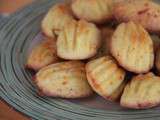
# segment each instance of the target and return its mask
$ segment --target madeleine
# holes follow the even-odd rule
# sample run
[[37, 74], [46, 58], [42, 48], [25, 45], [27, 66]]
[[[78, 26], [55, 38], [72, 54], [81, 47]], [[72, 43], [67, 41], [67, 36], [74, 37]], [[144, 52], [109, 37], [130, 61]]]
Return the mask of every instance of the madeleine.
[[35, 82], [40, 91], [43, 95], [54, 97], [69, 98], [79, 98], [86, 97], [90, 96], [93, 92], [87, 81], [86, 75], [85, 72], [85, 64], [81, 63], [83, 62], [75, 61], [71, 61], [67, 62], [64, 62], [53, 64], [43, 68], [36, 74], [35, 78]]
[[72, 10], [75, 15], [76, 16], [80, 19], [84, 19], [91, 22], [98, 23], [103, 23], [109, 21], [112, 17], [112, 13], [113, 1], [111, 0], [73, 0], [71, 7], [72, 7]]
[[111, 52], [114, 57], [115, 57], [119, 64], [127, 70], [131, 72], [138, 73], [145, 73], [149, 71], [153, 66], [154, 60], [154, 55], [153, 42], [146, 30], [140, 25], [132, 22], [127, 22], [129, 23], [123, 23], [118, 26], [114, 33], [112, 37], [111, 44]]
[[58, 37], [57, 44], [57, 54], [60, 58], [72, 60], [80, 60], [87, 59], [93, 56], [97, 53], [97, 51], [100, 46], [101, 40], [101, 36], [100, 31], [94, 24], [86, 22], [87, 21], [81, 20], [79, 21], [72, 21], [64, 27], [64, 28]]
[[114, 8], [114, 12], [113, 13], [118, 22], [135, 21], [133, 22], [141, 24], [144, 28], [148, 30], [148, 31], [155, 32], [159, 33], [160, 31], [160, 5], [153, 2], [154, 1], [148, 0], [130, 0], [126, 1], [123, 1], [116, 4]]
[[[108, 100], [110, 100], [112, 101], [117, 99], [122, 91], [124, 86], [123, 84], [125, 75], [125, 71], [117, 65], [116, 61], [110, 56], [104, 56], [106, 57], [102, 57], [89, 62], [86, 66], [86, 72], [89, 84], [90, 84], [93, 90], [101, 96]], [[123, 85], [122, 86], [122, 87], [119, 86]]]
[[58, 34], [63, 28], [66, 23], [67, 25], [69, 21], [70, 22], [73, 18], [72, 13], [68, 5], [63, 3], [59, 3], [61, 4], [57, 4], [53, 6], [53, 7], [49, 9], [48, 13], [47, 13], [42, 21], [41, 28], [42, 26], [42, 30], [46, 36], [50, 37], [54, 37], [54, 33]]
[[121, 100], [120, 102], [121, 106], [134, 109], [145, 109], [157, 106], [160, 102], [160, 92], [159, 94], [160, 88], [160, 77], [156, 76], [155, 75], [151, 73], [149, 73], [142, 75], [138, 75], [134, 77], [133, 78], [130, 83], [127, 84], [122, 95]]
[[26, 67], [37, 71], [38, 70], [50, 64], [58, 62], [59, 59], [56, 54], [56, 44], [55, 40], [51, 39], [48, 39], [44, 40], [38, 45], [34, 47], [28, 57], [26, 66], [28, 66]]

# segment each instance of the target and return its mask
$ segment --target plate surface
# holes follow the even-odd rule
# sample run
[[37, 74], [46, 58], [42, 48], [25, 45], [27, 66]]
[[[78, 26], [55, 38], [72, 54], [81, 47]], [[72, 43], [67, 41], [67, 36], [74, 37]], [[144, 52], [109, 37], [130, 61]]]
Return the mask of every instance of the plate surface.
[[26, 70], [24, 66], [26, 61], [27, 54], [34, 45], [38, 43], [42, 36], [40, 33], [40, 25], [41, 21], [49, 7], [58, 2], [60, 2], [63, 0], [39, 0], [22, 10], [16, 13], [6, 20], [2, 20], [0, 23], [0, 66], [0, 94], [1, 98], [11, 105], [16, 109], [21, 112], [35, 119], [42, 120], [120, 120], [141, 119], [150, 120], [148, 119], [160, 120], [160, 107], [152, 109], [135, 111], [137, 110], [130, 110], [121, 108], [117, 103], [113, 103], [105, 101], [104, 99], [96, 95], [90, 98], [85, 99], [71, 100], [48, 98], [41, 97], [37, 95], [37, 91], [32, 81], [32, 76], [30, 71]]

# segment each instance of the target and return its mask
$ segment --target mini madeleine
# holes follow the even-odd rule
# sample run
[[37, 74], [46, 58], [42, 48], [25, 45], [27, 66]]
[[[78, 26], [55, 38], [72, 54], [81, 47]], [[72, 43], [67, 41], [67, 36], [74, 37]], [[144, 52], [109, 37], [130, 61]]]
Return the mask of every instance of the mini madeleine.
[[50, 64], [58, 62], [59, 59], [56, 54], [56, 44], [55, 40], [51, 39], [46, 39], [44, 40], [38, 45], [34, 47], [28, 57], [26, 66], [28, 66], [26, 67], [37, 71], [38, 70]]
[[92, 95], [93, 92], [87, 81], [87, 80], [85, 72], [85, 64], [81, 62], [77, 61], [67, 61], [69, 62], [64, 62], [53, 64], [43, 68], [36, 74], [35, 78], [35, 82], [38, 88], [43, 95], [54, 97], [69, 98], [78, 98], [87, 97], [91, 95]]
[[123, 82], [124, 82], [125, 74], [126, 74], [124, 70], [118, 66], [116, 61], [115, 61], [113, 57], [109, 56], [104, 56], [89, 62], [86, 66], [86, 72], [89, 84], [90, 84], [93, 90], [101, 96], [108, 100], [114, 101], [115, 100], [121, 96], [118, 95], [120, 95], [124, 87]]
[[54, 33], [57, 34], [62, 30], [65, 24], [69, 24], [67, 23], [70, 22], [73, 18], [72, 13], [68, 5], [64, 3], [59, 3], [61, 4], [57, 4], [50, 8], [48, 12], [45, 16], [43, 20], [42, 21], [42, 25], [41, 23], [42, 30], [45, 35], [49, 37], [53, 37], [52, 38], [54, 37]]
[[113, 13], [118, 22], [122, 22], [133, 21], [136, 23], [140, 24], [146, 29], [151, 32], [154, 32], [159, 33], [160, 31], [160, 5], [150, 0], [129, 0], [125, 1], [119, 2], [115, 5], [113, 12], [114, 11]]
[[111, 52], [121, 66], [127, 70], [131, 72], [138, 73], [145, 73], [149, 71], [153, 66], [154, 60], [154, 55], [153, 42], [149, 34], [148, 33], [141, 25], [133, 23], [134, 22], [130, 22], [126, 23], [121, 23], [117, 28], [114, 33], [112, 37], [111, 44]]
[[101, 40], [101, 36], [100, 31], [94, 24], [87, 22], [83, 20], [77, 21], [74, 20], [67, 24], [59, 35], [58, 37], [57, 44], [57, 55], [61, 58], [69, 60], [80, 60], [87, 59], [95, 55], [97, 52], [100, 46]]
[[71, 7], [72, 7], [72, 12], [73, 10], [74, 15], [80, 19], [84, 19], [90, 22], [99, 23], [103, 23], [108, 21], [112, 18], [112, 14], [113, 2], [112, 0], [73, 0]]
[[134, 109], [145, 109], [157, 106], [159, 103], [160, 105], [160, 92], [159, 94], [160, 88], [160, 77], [156, 76], [152, 73], [146, 73], [148, 74], [138, 75], [132, 78], [132, 80], [127, 84], [121, 97], [121, 101], [120, 102], [121, 106]]

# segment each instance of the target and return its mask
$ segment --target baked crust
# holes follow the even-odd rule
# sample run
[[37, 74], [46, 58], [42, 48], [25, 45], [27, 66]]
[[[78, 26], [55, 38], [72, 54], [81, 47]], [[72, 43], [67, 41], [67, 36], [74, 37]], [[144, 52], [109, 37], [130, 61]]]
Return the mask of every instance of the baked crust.
[[40, 43], [40, 44], [33, 48], [31, 52], [28, 57], [26, 67], [34, 70], [37, 71], [42, 68], [50, 64], [55, 63], [59, 61], [59, 59], [56, 54], [56, 41], [54, 39], [46, 38]]
[[[112, 58], [114, 57], [109, 56], [106, 56], [99, 58], [89, 62], [86, 66], [86, 72], [89, 84], [90, 84], [93, 90], [101, 96], [108, 100], [112, 100], [110, 101], [116, 100], [119, 96], [121, 92], [122, 89], [123, 91], [123, 88], [119, 87], [123, 84], [125, 75], [125, 71], [117, 65], [117, 62]], [[122, 87], [124, 87], [123, 85]]]
[[101, 40], [101, 36], [100, 31], [94, 24], [86, 22], [87, 21], [81, 20], [79, 21], [72, 21], [64, 27], [63, 31], [62, 31], [58, 37], [57, 44], [57, 55], [61, 58], [69, 60], [80, 60], [87, 59], [95, 55], [97, 52], [100, 46]]
[[93, 94], [93, 92], [87, 81], [87, 80], [85, 72], [85, 64], [81, 62], [77, 61], [67, 61], [69, 62], [64, 62], [53, 64], [43, 68], [36, 74], [35, 78], [35, 82], [37, 86], [43, 95], [48, 96], [54, 97], [69, 98], [78, 98], [87, 97]]
[[133, 21], [136, 23], [140, 24], [146, 29], [151, 32], [159, 33], [160, 31], [160, 5], [157, 4], [150, 0], [126, 0], [128, 1], [123, 1], [116, 4], [113, 11], [114, 11], [113, 13], [118, 22], [122, 22]]
[[136, 76], [132, 78], [132, 79], [126, 86], [122, 95], [121, 100], [120, 102], [121, 106], [134, 109], [145, 109], [157, 106], [160, 102], [160, 97], [159, 93], [160, 89], [160, 77], [156, 76], [152, 73], [146, 73], [148, 74], [138, 75]]
[[149, 71], [153, 66], [154, 61], [154, 57], [153, 42], [146, 30], [140, 25], [132, 22], [127, 22], [129, 23], [123, 23], [118, 26], [114, 33], [112, 37], [111, 44], [111, 52], [121, 66], [127, 70], [131, 72], [138, 73], [145, 73]]
[[72, 10], [75, 16], [80, 19], [84, 19], [90, 22], [99, 23], [103, 23], [108, 21], [111, 20], [112, 16], [112, 12], [113, 2], [112, 0], [73, 0], [72, 3], [71, 8], [72, 6]]
[[45, 16], [43, 20], [42, 21], [41, 25], [42, 31], [46, 36], [53, 38], [55, 33], [57, 36], [59, 33], [63, 28], [65, 24], [69, 24], [67, 23], [74, 19], [72, 15], [72, 13], [68, 5], [64, 3], [59, 3], [61, 4], [57, 4], [50, 8], [48, 12]]

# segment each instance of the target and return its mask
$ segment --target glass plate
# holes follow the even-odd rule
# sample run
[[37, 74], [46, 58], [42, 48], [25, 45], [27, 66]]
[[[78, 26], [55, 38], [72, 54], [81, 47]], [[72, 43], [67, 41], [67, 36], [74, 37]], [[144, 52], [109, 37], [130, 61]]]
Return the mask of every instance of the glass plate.
[[124, 120], [141, 119], [150, 120], [148, 119], [160, 120], [160, 107], [155, 108], [146, 110], [131, 110], [120, 107], [118, 103], [109, 102], [100, 97], [96, 95], [92, 97], [84, 99], [73, 100], [59, 99], [43, 97], [38, 96], [34, 85], [32, 81], [32, 73], [25, 69], [26, 57], [32, 47], [36, 45], [43, 36], [40, 32], [40, 24], [42, 19], [47, 11], [49, 7], [58, 2], [60, 2], [63, 0], [38, 0], [27, 7], [14, 14], [8, 19], [4, 20], [0, 22], [0, 66], [0, 95], [2, 99], [3, 99], [12, 106], [19, 111], [29, 116], [33, 119], [44, 120]]

